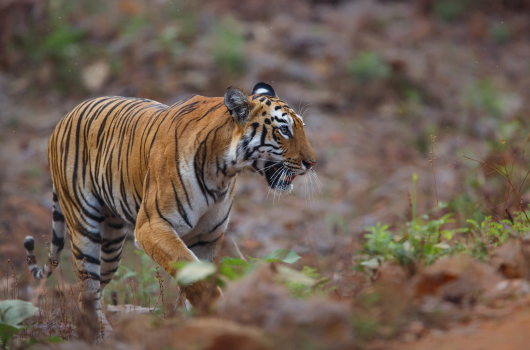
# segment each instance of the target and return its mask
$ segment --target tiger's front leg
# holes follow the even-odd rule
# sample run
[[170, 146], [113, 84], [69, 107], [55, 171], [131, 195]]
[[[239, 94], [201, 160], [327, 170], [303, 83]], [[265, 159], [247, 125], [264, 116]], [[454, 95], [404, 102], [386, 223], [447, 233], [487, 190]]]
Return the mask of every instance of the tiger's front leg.
[[[196, 255], [192, 252], [178, 236], [171, 225], [163, 218], [149, 210], [147, 215], [144, 204], [141, 205], [136, 224], [136, 239], [143, 250], [149, 256], [167, 272], [175, 278], [177, 271], [174, 265], [175, 262], [186, 261], [190, 262], [199, 260]], [[211, 288], [210, 284], [204, 281], [198, 281], [188, 286], [184, 286], [187, 300], [195, 307], [202, 305], [211, 297]], [[214, 291], [213, 299], [216, 300], [223, 295], [218, 286]]]

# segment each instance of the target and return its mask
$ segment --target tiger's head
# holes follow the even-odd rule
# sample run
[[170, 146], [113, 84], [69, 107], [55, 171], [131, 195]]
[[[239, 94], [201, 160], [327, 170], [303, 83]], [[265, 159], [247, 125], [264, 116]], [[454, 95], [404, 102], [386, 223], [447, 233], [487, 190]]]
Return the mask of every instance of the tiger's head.
[[282, 191], [291, 191], [293, 187], [292, 182], [297, 175], [305, 175], [317, 161], [317, 157], [306, 136], [302, 117], [293, 111], [286, 103], [279, 99], [271, 86], [262, 82], [254, 87], [250, 97], [241, 88], [232, 86], [227, 89], [224, 98], [224, 102], [230, 113], [235, 120], [237, 137], [234, 139], [235, 157], [240, 168], [252, 168], [259, 172], [267, 181], [271, 189]]

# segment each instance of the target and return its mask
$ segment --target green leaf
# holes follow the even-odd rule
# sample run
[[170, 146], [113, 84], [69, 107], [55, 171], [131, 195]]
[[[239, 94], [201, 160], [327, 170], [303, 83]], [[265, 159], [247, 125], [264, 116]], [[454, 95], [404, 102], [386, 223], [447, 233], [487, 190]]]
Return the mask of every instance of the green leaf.
[[377, 257], [375, 257], [371, 259], [366, 261], [361, 262], [360, 265], [365, 266], [372, 269], [376, 269], [379, 265], [379, 261]]
[[262, 260], [268, 262], [282, 262], [290, 264], [294, 263], [300, 259], [301, 257], [296, 253], [292, 251], [284, 249], [279, 249], [277, 250], [264, 256]]
[[6, 349], [6, 346], [9, 341], [13, 336], [15, 334], [26, 327], [22, 326], [17, 326], [11, 325], [4, 323], [0, 323], [0, 340], [2, 343], [3, 349]]
[[237, 266], [247, 266], [249, 263], [246, 261], [242, 259], [232, 258], [228, 257], [224, 257], [221, 259], [221, 263], [226, 265]]
[[185, 266], [177, 273], [176, 280], [180, 285], [188, 285], [200, 280], [204, 279], [215, 273], [216, 269], [215, 265], [213, 263], [197, 261], [189, 263]]
[[309, 286], [313, 285], [318, 281], [313, 278], [309, 277], [302, 273], [298, 271], [285, 266], [279, 266], [277, 268], [278, 273], [277, 276], [285, 282], [301, 284]]
[[230, 265], [220, 264], [218, 268], [219, 272], [220, 275], [225, 276], [229, 279], [232, 280], [233, 280], [240, 276]]
[[27, 344], [30, 345], [35, 345], [39, 343], [37, 339], [33, 337], [31, 337], [27, 340]]
[[50, 343], [61, 343], [66, 342], [63, 339], [57, 336], [54, 336], [50, 337], [44, 340], [47, 342]]
[[30, 302], [23, 301], [17, 300], [5, 300], [0, 302], [0, 322], [8, 325], [15, 326], [21, 323], [26, 319], [34, 315], [39, 309]]

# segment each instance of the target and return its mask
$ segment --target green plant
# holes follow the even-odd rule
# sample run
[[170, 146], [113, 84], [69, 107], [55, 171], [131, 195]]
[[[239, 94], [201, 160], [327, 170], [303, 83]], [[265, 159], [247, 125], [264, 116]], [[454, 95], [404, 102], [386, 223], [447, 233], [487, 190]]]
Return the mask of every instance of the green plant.
[[376, 52], [366, 51], [361, 51], [348, 65], [348, 71], [352, 76], [356, 84], [361, 85], [371, 81], [386, 80], [390, 78], [391, 74], [390, 66], [386, 63], [382, 55]]
[[130, 280], [134, 280], [138, 286], [137, 291], [142, 293], [137, 296], [138, 300], [143, 307], [150, 307], [150, 297], [155, 294], [159, 287], [158, 279], [156, 277], [156, 271], [155, 266], [150, 257], [142, 251], [136, 250], [133, 252], [140, 257], [140, 269], [134, 270], [122, 264], [120, 266], [109, 286], [104, 290], [105, 298], [108, 299], [110, 291], [116, 291], [117, 293], [126, 295], [130, 294], [134, 295], [135, 291]]
[[[445, 229], [442, 227], [452, 225], [455, 221], [451, 218], [453, 214], [447, 214], [438, 219], [429, 219], [429, 215], [425, 214], [408, 222], [398, 229], [398, 233], [394, 234], [388, 230], [390, 225], [383, 225], [378, 222], [376, 226], [365, 228], [368, 232], [365, 236], [366, 240], [363, 251], [364, 257], [360, 263], [361, 267], [365, 267], [373, 269], [378, 267], [382, 261], [395, 261], [404, 266], [407, 266], [413, 269], [421, 264], [430, 264], [442, 256], [449, 254], [459, 248], [448, 244], [456, 233], [468, 232], [469, 228], [455, 228]], [[439, 204], [442, 209], [446, 206], [443, 202]]]
[[20, 324], [25, 320], [34, 315], [39, 310], [32, 303], [18, 300], [5, 300], [0, 302], [0, 339], [3, 350], [7, 349], [7, 345], [14, 335], [26, 327]]
[[397, 109], [398, 113], [402, 116], [411, 118], [415, 119], [421, 116], [421, 106], [423, 102], [424, 97], [420, 91], [414, 88], [405, 88], [402, 90], [403, 100], [399, 104]]
[[503, 44], [507, 42], [512, 38], [513, 34], [511, 27], [505, 24], [501, 23], [493, 26], [490, 32], [490, 34], [492, 38], [495, 42], [499, 44]]
[[486, 112], [489, 116], [498, 118], [502, 115], [504, 104], [502, 97], [501, 91], [497, 88], [492, 80], [487, 78], [484, 78], [476, 81], [467, 87], [465, 94], [466, 100], [471, 107], [481, 111]]
[[299, 260], [300, 256], [294, 252], [283, 249], [279, 249], [259, 259], [249, 257], [250, 261], [240, 258], [223, 257], [218, 265], [208, 262], [179, 262], [174, 264], [178, 271], [176, 278], [176, 282], [182, 285], [190, 284], [200, 280], [209, 280], [215, 276], [217, 278], [216, 283], [221, 286], [225, 286], [228, 282], [238, 280], [256, 268], [259, 264], [268, 263], [277, 263], [276, 270], [276, 278], [287, 286], [292, 296], [299, 298], [304, 298], [314, 294], [324, 294], [331, 290], [324, 287], [326, 280], [319, 275], [316, 269], [305, 266], [301, 272], [290, 268], [280, 263], [292, 264]]
[[439, 0], [437, 1], [433, 1], [433, 11], [436, 17], [442, 20], [447, 22], [451, 22], [457, 20], [463, 16], [469, 5], [468, 0]]
[[240, 28], [236, 20], [232, 18], [226, 18], [218, 22], [214, 27], [214, 33], [212, 47], [212, 55], [216, 64], [220, 66], [225, 73], [236, 75], [243, 72], [245, 59], [244, 54], [244, 46], [245, 42], [242, 30]]
[[314, 268], [307, 266], [303, 266], [301, 273], [306, 276], [313, 280], [302, 281], [300, 282], [291, 280], [285, 281], [285, 285], [289, 290], [290, 295], [296, 298], [301, 299], [305, 299], [313, 295], [317, 295], [324, 296], [326, 295], [336, 287], [327, 287], [326, 284], [328, 281], [328, 279], [322, 277], [316, 268]]
[[[379, 223], [375, 226], [366, 228], [365, 240], [359, 264], [361, 269], [377, 269], [383, 261], [394, 261], [405, 267], [414, 268], [422, 264], [427, 265], [431, 264], [442, 256], [460, 253], [473, 255], [476, 259], [486, 259], [490, 249], [506, 242], [513, 235], [526, 235], [530, 230], [530, 225], [524, 213], [514, 213], [513, 222], [509, 220], [495, 221], [491, 216], [487, 216], [480, 222], [470, 219], [465, 220], [469, 227], [456, 227], [451, 213], [443, 216], [439, 219], [431, 219], [425, 214], [408, 222], [393, 233], [389, 230], [390, 226]], [[441, 208], [445, 208], [445, 204], [441, 204]]]

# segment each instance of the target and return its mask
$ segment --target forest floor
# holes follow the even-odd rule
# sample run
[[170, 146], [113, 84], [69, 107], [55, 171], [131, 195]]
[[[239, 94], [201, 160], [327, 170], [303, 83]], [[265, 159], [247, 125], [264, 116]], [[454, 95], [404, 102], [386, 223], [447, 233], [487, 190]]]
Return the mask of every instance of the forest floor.
[[[170, 105], [192, 93], [220, 97], [228, 86], [238, 84], [248, 90], [259, 81], [271, 83], [280, 97], [294, 109], [304, 111], [305, 131], [320, 160], [315, 168], [319, 181], [298, 177], [292, 195], [274, 196], [258, 173], [240, 175], [222, 256], [261, 258], [278, 249], [288, 249], [302, 257], [289, 267], [322, 284], [300, 284], [300, 275], [281, 281], [284, 263], [268, 263], [256, 273], [239, 274], [225, 288], [226, 300], [217, 311], [175, 314], [177, 288], [163, 271], [167, 315], [161, 324], [146, 316], [121, 320], [106, 346], [112, 348], [152, 341], [168, 348], [222, 349], [230, 341], [253, 344], [242, 348], [375, 349], [529, 349], [530, 298], [530, 254], [527, 250], [529, 226], [520, 212], [530, 203], [529, 183], [525, 177], [530, 164], [526, 158], [530, 131], [530, 50], [528, 9], [520, 10], [486, 1], [457, 11], [428, 1], [340, 1], [335, 4], [305, 1], [277, 1], [265, 7], [257, 0], [242, 6], [231, 0], [185, 6], [178, 13], [164, 0], [151, 7], [150, 2], [125, 0], [105, 12], [57, 1], [55, 7], [41, 8], [0, 57], [0, 298], [11, 299], [13, 287], [11, 260], [18, 279], [19, 297], [42, 306], [39, 325], [61, 324], [53, 310], [66, 296], [70, 317], [75, 314], [73, 290], [77, 292], [69, 244], [65, 249], [57, 276], [40, 285], [30, 279], [22, 244], [26, 234], [36, 237], [38, 262], [42, 265], [51, 236], [51, 182], [46, 153], [48, 139], [59, 120], [84, 99], [99, 95], [121, 95], [151, 98]], [[118, 303], [153, 308], [161, 294], [154, 264], [128, 241], [120, 272], [104, 293], [105, 302], [112, 305], [115, 291]], [[211, 329], [212, 347], [200, 347], [195, 330]], [[17, 18], [0, 5], [0, 34], [6, 18]], [[235, 49], [227, 53], [214, 43], [227, 39]], [[172, 334], [181, 334], [190, 343], [172, 344]], [[48, 344], [40, 337], [42, 346], [65, 348], [78, 343]], [[146, 340], [135, 338], [134, 330], [146, 336]], [[147, 336], [141, 327], [150, 329], [152, 336]], [[41, 334], [35, 329], [25, 336]]]

